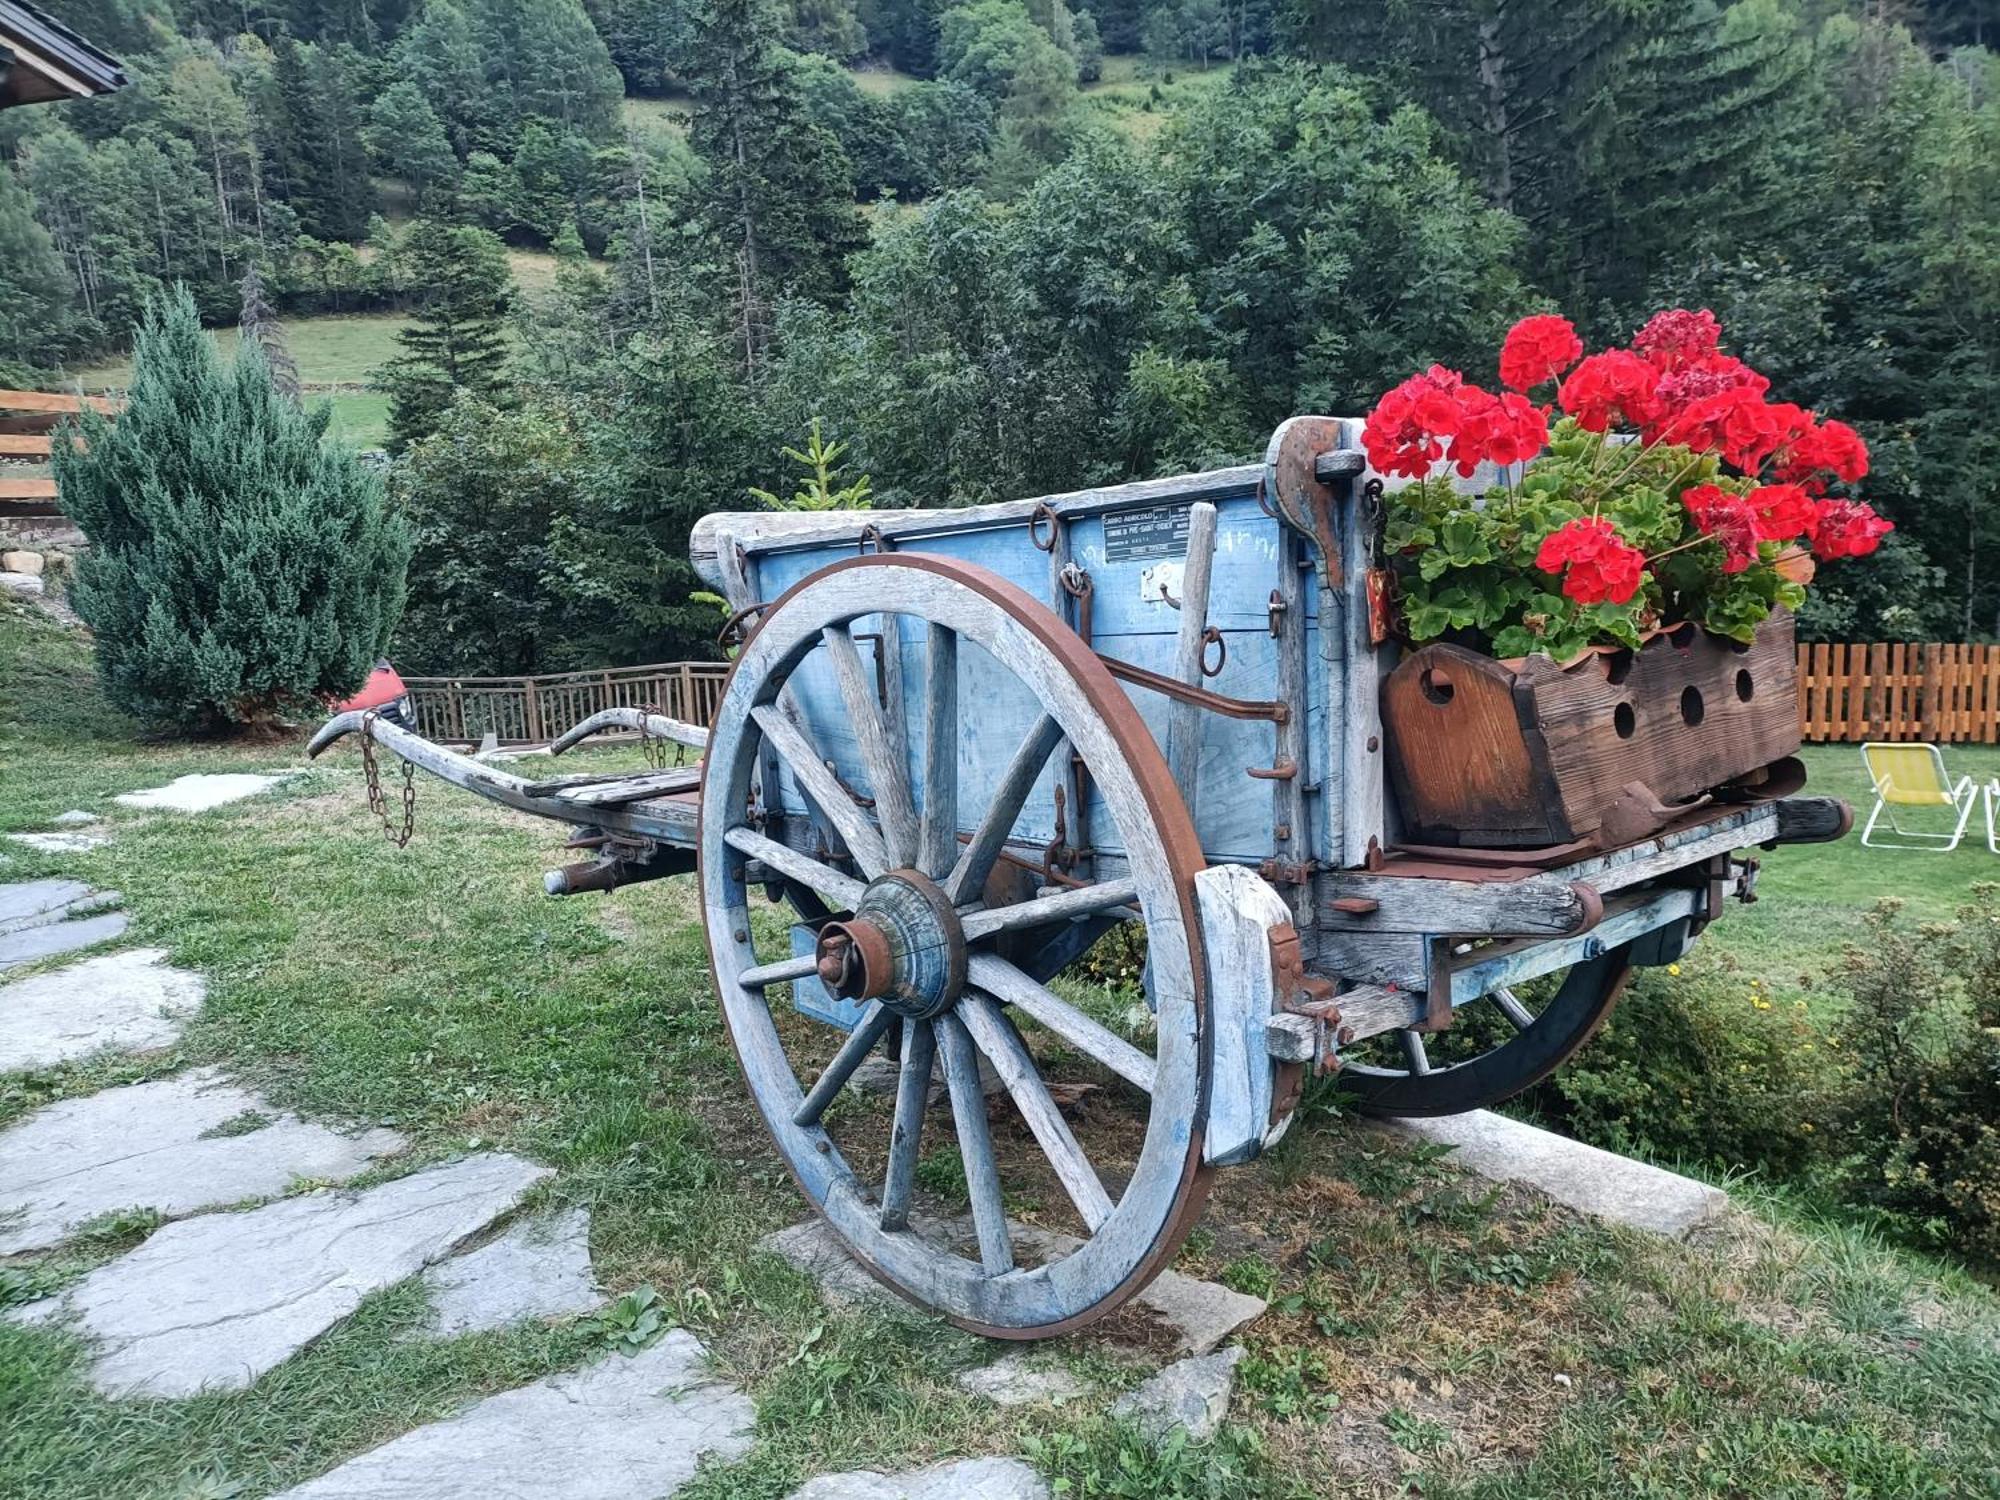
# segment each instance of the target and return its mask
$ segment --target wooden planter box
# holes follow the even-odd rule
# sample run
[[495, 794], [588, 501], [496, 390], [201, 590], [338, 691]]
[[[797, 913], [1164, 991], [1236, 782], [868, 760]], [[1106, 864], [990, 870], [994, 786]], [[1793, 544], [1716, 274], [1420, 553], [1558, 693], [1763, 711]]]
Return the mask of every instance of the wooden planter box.
[[1656, 635], [1640, 649], [1594, 653], [1564, 668], [1540, 655], [1509, 663], [1445, 644], [1417, 649], [1383, 683], [1383, 712], [1390, 774], [1399, 800], [1405, 842], [1466, 847], [1526, 848], [1588, 841], [1607, 848], [1643, 838], [1718, 787], [1751, 778], [1798, 749], [1800, 741], [1793, 620], [1779, 611], [1748, 646], [1687, 626]]

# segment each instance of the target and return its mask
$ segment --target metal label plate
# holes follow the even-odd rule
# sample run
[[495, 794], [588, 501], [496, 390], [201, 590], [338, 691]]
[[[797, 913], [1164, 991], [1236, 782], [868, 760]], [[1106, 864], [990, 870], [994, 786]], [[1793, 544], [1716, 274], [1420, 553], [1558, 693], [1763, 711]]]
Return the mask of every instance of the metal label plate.
[[1110, 562], [1181, 555], [1186, 552], [1189, 529], [1189, 509], [1184, 506], [1158, 506], [1145, 509], [1109, 514], [1103, 518], [1105, 561]]

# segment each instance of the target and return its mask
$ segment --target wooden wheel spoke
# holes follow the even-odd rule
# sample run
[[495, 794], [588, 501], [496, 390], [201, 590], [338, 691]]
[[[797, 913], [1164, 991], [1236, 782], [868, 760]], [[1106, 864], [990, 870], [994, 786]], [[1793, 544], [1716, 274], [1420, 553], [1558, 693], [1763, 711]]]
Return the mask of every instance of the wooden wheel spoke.
[[1053, 716], [1044, 715], [1038, 720], [1008, 766], [994, 792], [988, 810], [944, 884], [948, 898], [957, 906], [977, 898], [1043, 769], [1063, 734]]
[[728, 829], [723, 838], [731, 846], [806, 887], [833, 897], [841, 906], [852, 908], [860, 899], [865, 889], [864, 883], [821, 863], [802, 853], [745, 827]]
[[868, 876], [873, 877], [890, 868], [885, 844], [872, 819], [834, 775], [807, 737], [776, 705], [767, 704], [751, 709], [751, 715], [770, 746], [791, 771], [808, 797], [820, 808]]
[[968, 961], [968, 982], [996, 999], [1017, 1008], [1118, 1075], [1150, 1093], [1155, 1087], [1156, 1065], [1151, 1058], [1031, 978], [1014, 964], [990, 954], [973, 954]]
[[995, 1155], [992, 1147], [975, 1047], [958, 1016], [948, 1013], [935, 1022], [945, 1057], [947, 1082], [982, 1264], [989, 1275], [1001, 1275], [1015, 1268]]
[[1083, 1220], [1093, 1234], [1110, 1215], [1114, 1205], [1042, 1079], [1032, 1054], [1011, 1022], [994, 1002], [982, 996], [967, 996], [956, 1011], [975, 1043], [991, 1062]]
[[903, 1055], [898, 1080], [894, 1118], [881, 1204], [880, 1223], [885, 1230], [900, 1230], [908, 1228], [909, 1206], [933, 1071], [936, 1046], [935, 1032], [929, 1022], [905, 1021], [903, 1031]]
[[1414, 1030], [1404, 1029], [1398, 1034], [1411, 1075], [1421, 1076], [1429, 1074], [1432, 1070], [1425, 1044], [1421, 1035]]
[[[905, 764], [884, 721], [875, 689], [848, 627], [830, 624], [821, 631], [856, 739], [857, 747], [872, 788], [889, 868], [905, 868], [916, 864], [918, 828]], [[884, 632], [897, 628], [894, 616], [884, 619]]]
[[1509, 987], [1501, 986], [1490, 992], [1489, 996], [1507, 1019], [1517, 1030], [1525, 1031], [1534, 1024], [1535, 1019]]
[[1111, 908], [1128, 905], [1136, 899], [1136, 881], [1123, 879], [1059, 892], [1015, 905], [970, 913], [963, 918], [963, 930], [967, 941], [975, 941], [998, 933], [1094, 915]]
[[872, 1003], [807, 1094], [793, 1116], [795, 1125], [807, 1127], [817, 1124], [823, 1112], [896, 1017], [878, 1002]]
[[809, 955], [746, 969], [737, 976], [737, 982], [746, 988], [760, 989], [776, 984], [795, 981], [815, 975], [817, 958]]
[[928, 628], [928, 691], [925, 710], [925, 757], [919, 857], [922, 871], [933, 879], [943, 879], [951, 870], [957, 858], [957, 774], [959, 721], [957, 705], [958, 635], [949, 628], [933, 624]]

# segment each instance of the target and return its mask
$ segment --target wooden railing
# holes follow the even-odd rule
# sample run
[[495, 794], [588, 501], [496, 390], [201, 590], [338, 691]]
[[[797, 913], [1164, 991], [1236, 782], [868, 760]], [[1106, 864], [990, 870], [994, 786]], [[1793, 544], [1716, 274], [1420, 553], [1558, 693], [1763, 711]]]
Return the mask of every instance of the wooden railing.
[[1808, 741], [1858, 742], [1868, 740], [2000, 743], [2000, 645], [1918, 643], [1816, 643], [1797, 648], [1802, 738]]
[[60, 516], [56, 484], [49, 471], [53, 430], [65, 420], [80, 413], [86, 403], [106, 415], [116, 415], [121, 404], [108, 398], [55, 393], [0, 390], [0, 518], [48, 519]]
[[729, 663], [717, 662], [676, 662], [528, 677], [406, 677], [419, 732], [432, 740], [480, 742], [490, 731], [503, 746], [543, 744], [594, 712], [611, 707], [642, 707], [691, 723], [706, 725], [714, 713]]

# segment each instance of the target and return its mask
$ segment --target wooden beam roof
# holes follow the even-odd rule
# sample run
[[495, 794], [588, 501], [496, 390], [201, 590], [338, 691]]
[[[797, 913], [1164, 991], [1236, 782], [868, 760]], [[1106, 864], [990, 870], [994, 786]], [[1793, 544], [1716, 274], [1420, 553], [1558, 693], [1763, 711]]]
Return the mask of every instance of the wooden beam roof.
[[0, 0], [0, 109], [26, 104], [96, 96], [122, 87], [127, 79], [116, 60], [52, 17], [21, 0]]

